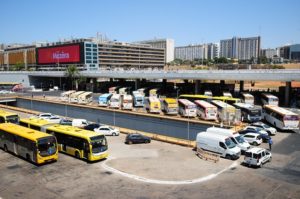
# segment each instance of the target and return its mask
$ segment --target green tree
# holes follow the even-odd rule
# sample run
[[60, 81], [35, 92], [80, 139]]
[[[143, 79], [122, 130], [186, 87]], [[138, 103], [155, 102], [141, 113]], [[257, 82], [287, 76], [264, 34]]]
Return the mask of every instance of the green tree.
[[72, 65], [70, 65], [66, 68], [65, 75], [71, 82], [72, 90], [74, 87], [74, 83], [75, 81], [76, 91], [78, 88], [78, 84], [80, 79], [82, 79], [82, 76], [81, 76], [77, 67], [78, 66]]
[[20, 71], [25, 69], [25, 64], [21, 62], [17, 62], [12, 68], [13, 71]]

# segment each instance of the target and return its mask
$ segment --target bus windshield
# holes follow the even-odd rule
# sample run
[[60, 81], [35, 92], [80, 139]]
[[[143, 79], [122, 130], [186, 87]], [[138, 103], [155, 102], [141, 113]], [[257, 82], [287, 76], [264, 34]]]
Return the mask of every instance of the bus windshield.
[[92, 149], [92, 153], [98, 153], [106, 151], [108, 147], [107, 146], [107, 141], [104, 135], [99, 135], [101, 136], [94, 136], [90, 138], [91, 140]]
[[236, 146], [233, 141], [229, 138], [227, 138], [226, 140], [225, 138], [225, 143], [228, 148], [234, 148]]
[[299, 120], [298, 116], [296, 115], [286, 115], [285, 117], [284, 115], [284, 120], [295, 121]]
[[261, 110], [250, 110], [249, 113], [250, 116], [261, 116]]
[[38, 143], [38, 150], [40, 155], [43, 156], [48, 156], [52, 155], [56, 153], [56, 141], [54, 137], [45, 137], [47, 138], [43, 138], [39, 139], [37, 145]]
[[17, 115], [10, 115], [12, 116], [7, 116], [6, 118], [7, 122], [17, 124], [19, 123], [19, 116]]

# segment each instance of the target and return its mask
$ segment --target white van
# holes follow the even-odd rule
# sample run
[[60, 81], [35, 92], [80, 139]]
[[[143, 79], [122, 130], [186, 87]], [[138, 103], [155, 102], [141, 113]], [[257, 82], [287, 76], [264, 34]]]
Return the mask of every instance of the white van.
[[206, 132], [214, 134], [222, 135], [231, 137], [234, 143], [241, 149], [242, 153], [243, 153], [249, 149], [250, 149], [250, 144], [238, 133], [236, 133], [232, 130], [223, 128], [211, 127], [209, 128], [207, 128]]
[[72, 126], [79, 127], [79, 128], [83, 128], [89, 124], [87, 120], [83, 119], [73, 119], [72, 122]]
[[236, 145], [232, 140], [230, 137], [222, 135], [215, 135], [211, 133], [205, 132], [201, 132], [197, 134], [196, 140], [197, 148], [199, 148], [216, 153], [220, 154], [222, 158], [223, 157], [229, 159], [237, 159], [239, 158], [241, 153], [241, 149], [238, 147]]

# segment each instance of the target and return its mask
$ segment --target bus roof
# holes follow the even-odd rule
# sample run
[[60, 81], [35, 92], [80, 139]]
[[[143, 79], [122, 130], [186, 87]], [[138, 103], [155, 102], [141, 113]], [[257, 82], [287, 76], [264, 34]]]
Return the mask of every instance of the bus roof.
[[62, 95], [69, 95], [76, 92], [75, 90], [68, 90], [70, 91], [63, 92]]
[[3, 110], [0, 110], [0, 116], [7, 117], [7, 116], [18, 115], [17, 113], [14, 113]]
[[212, 103], [215, 105], [219, 106], [223, 108], [235, 108], [232, 106], [231, 105], [219, 100], [212, 100]]
[[17, 82], [0, 82], [0, 85], [3, 85], [1, 86], [5, 85], [9, 85], [14, 86], [12, 85], [21, 84]]
[[86, 139], [92, 137], [99, 135], [103, 135], [103, 134], [92, 131], [81, 129], [80, 128], [71, 126], [63, 125], [55, 124], [57, 125], [55, 125], [48, 127], [47, 126], [47, 130], [50, 130], [58, 132], [69, 135]]
[[86, 91], [78, 91], [76, 92], [71, 94], [71, 97], [77, 97]]
[[213, 97], [213, 100], [217, 100], [226, 101], [224, 102], [229, 101], [239, 102], [242, 101], [238, 98], [235, 98], [226, 96], [217, 96]]
[[177, 100], [173, 98], [165, 98], [164, 101], [169, 104], [177, 104]]
[[188, 94], [184, 94], [179, 96], [181, 98], [186, 98], [184, 97], [188, 98], [192, 98], [205, 99], [211, 99], [212, 97], [211, 96], [203, 95], [198, 95]]
[[121, 95], [119, 94], [114, 94], [110, 97], [113, 98], [120, 98]]
[[126, 94], [128, 95], [123, 95], [123, 99], [127, 99], [128, 100], [132, 99], [132, 95], [130, 95]]
[[112, 94], [110, 93], [106, 93], [101, 95], [100, 94], [99, 98], [106, 98], [112, 96]]
[[34, 125], [39, 127], [51, 124], [54, 124], [44, 119], [40, 118], [21, 118], [20, 121], [21, 122], [27, 123], [31, 125]]
[[178, 102], [183, 104], [186, 105], [194, 105], [196, 104], [186, 99], [179, 99]]
[[264, 108], [270, 109], [277, 113], [281, 115], [294, 115], [298, 116], [299, 115], [295, 113], [284, 108], [278, 106], [272, 105], [265, 105]]
[[254, 96], [249, 93], [242, 93], [242, 96], [246, 97], [253, 98], [253, 97]]
[[1, 124], [0, 125], [0, 130], [3, 130], [8, 132], [25, 138], [33, 141], [37, 141], [37, 139], [46, 137], [53, 136], [39, 131], [28, 128], [11, 123], [3, 123]]
[[195, 100], [195, 102], [194, 100], [195, 104], [208, 108], [217, 108], [217, 107], [210, 103], [206, 101], [202, 100]]
[[77, 97], [83, 98], [81, 97], [85, 97], [94, 93], [90, 92], [85, 92], [81, 94]]
[[233, 105], [240, 108], [244, 108], [251, 109], [260, 108], [261, 110], [261, 106], [257, 106], [252, 104], [242, 103], [234, 103]]
[[269, 98], [278, 99], [278, 97], [268, 93], [262, 93], [262, 95]]

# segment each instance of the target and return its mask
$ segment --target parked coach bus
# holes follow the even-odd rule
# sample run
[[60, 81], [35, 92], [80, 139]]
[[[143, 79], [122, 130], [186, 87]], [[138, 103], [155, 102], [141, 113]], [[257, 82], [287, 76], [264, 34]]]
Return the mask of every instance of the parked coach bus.
[[165, 113], [166, 114], [173, 115], [177, 115], [178, 113], [178, 104], [176, 99], [172, 98], [165, 98], [163, 101], [163, 105], [162, 109]]
[[244, 103], [254, 105], [254, 96], [248, 93], [242, 93], [241, 97], [241, 101]]
[[283, 130], [290, 130], [299, 129], [299, 116], [296, 114], [284, 108], [273, 105], [265, 105], [263, 111], [263, 115], [264, 119], [275, 127], [280, 129]]
[[52, 124], [47, 121], [43, 119], [32, 118], [20, 119], [20, 125], [28, 127], [34, 129], [39, 129], [40, 131], [48, 133], [53, 135], [56, 137], [58, 144], [58, 150], [67, 154], [74, 156], [78, 158], [86, 159], [89, 161], [95, 161], [103, 159], [108, 156], [107, 149], [107, 141], [104, 135], [99, 133], [94, 132], [71, 126], [66, 125]]
[[218, 110], [217, 107], [211, 104], [210, 103], [203, 100], [196, 100], [195, 102], [197, 109], [196, 111], [198, 116], [202, 119], [207, 120], [217, 120], [217, 114]]
[[149, 113], [160, 113], [161, 109], [161, 105], [160, 100], [156, 97], [149, 97], [146, 101], [146, 109], [147, 109]]
[[118, 94], [123, 95], [129, 94], [130, 92], [130, 87], [123, 87], [118, 90]]
[[78, 96], [78, 103], [81, 104], [87, 104], [92, 102], [93, 100], [93, 93], [91, 92], [84, 92], [84, 93]]
[[7, 152], [11, 152], [26, 159], [31, 162], [38, 164], [42, 164], [43, 163], [56, 161], [58, 158], [58, 151], [56, 138], [54, 136], [38, 131], [23, 127], [15, 124], [9, 123], [0, 124], [0, 146], [3, 150]]
[[127, 110], [132, 110], [133, 106], [133, 99], [132, 95], [128, 95], [126, 94], [122, 96], [122, 104], [121, 102], [122, 109]]
[[253, 123], [254, 122], [260, 121], [262, 118], [262, 107], [244, 103], [237, 103], [233, 104], [235, 107], [241, 110], [242, 121], [245, 121]]
[[142, 94], [138, 91], [134, 91], [133, 94], [133, 102], [135, 107], [144, 107], [144, 95]]
[[70, 96], [70, 102], [73, 103], [78, 103], [78, 99], [79, 95], [83, 94], [85, 91], [77, 91], [79, 92], [72, 93]]
[[18, 114], [5, 111], [4, 110], [0, 110], [0, 123], [12, 123], [17, 124], [19, 123], [19, 119], [20, 119]]
[[179, 110], [179, 114], [184, 117], [196, 117], [196, 105], [192, 102], [186, 99], [180, 99], [178, 100]]
[[118, 94], [113, 94], [110, 99], [109, 103], [109, 107], [112, 108], [120, 108], [121, 102], [121, 96]]
[[159, 95], [160, 89], [158, 88], [153, 88], [155, 89], [151, 89], [149, 92], [149, 97], [158, 97]]
[[273, 105], [278, 106], [279, 101], [278, 97], [275, 96], [270, 94], [264, 93], [261, 95], [261, 100], [263, 105]]
[[100, 95], [98, 99], [98, 105], [100, 106], [107, 107], [109, 103], [109, 101], [112, 95], [111, 93], [107, 93]]
[[236, 111], [235, 107], [232, 106], [222, 101], [218, 100], [212, 100], [212, 102], [211, 103], [217, 107], [218, 111], [218, 119], [222, 121], [233, 121], [235, 117], [235, 113]]
[[113, 94], [117, 94], [117, 90], [119, 89], [118, 85], [117, 87], [110, 87], [109, 89], [109, 93]]
[[60, 100], [65, 102], [69, 102], [69, 99], [71, 95], [72, 94], [76, 92], [75, 90], [71, 90], [69, 91], [68, 91], [61, 93]]

